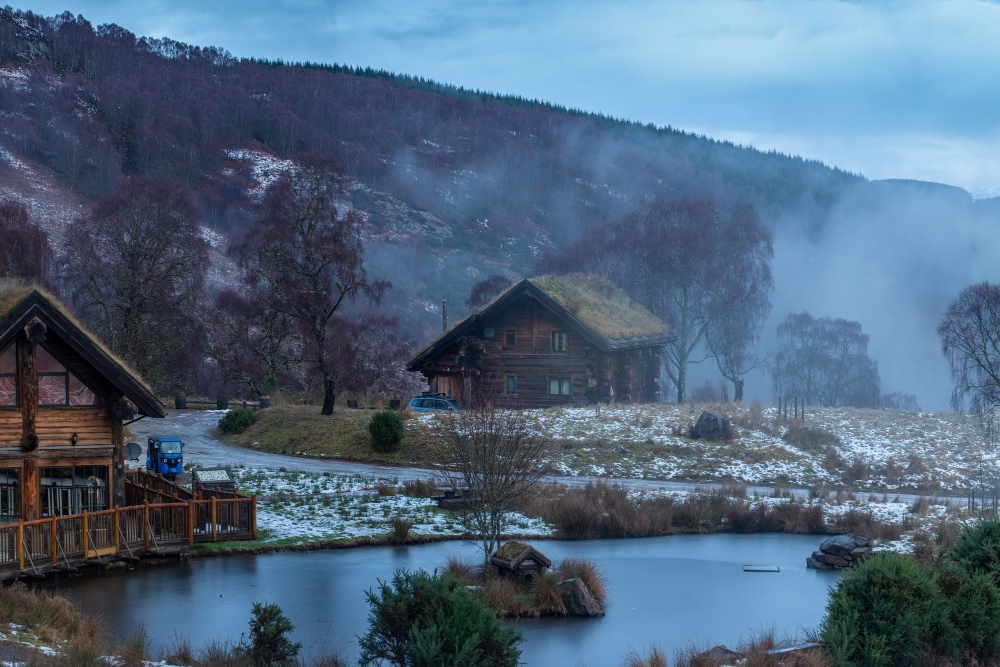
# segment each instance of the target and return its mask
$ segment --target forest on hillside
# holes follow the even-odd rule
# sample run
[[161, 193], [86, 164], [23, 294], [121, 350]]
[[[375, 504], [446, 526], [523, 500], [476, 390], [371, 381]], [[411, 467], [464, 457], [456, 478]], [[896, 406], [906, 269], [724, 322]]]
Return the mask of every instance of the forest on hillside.
[[[181, 197], [184, 223], [168, 223], [157, 233], [194, 235], [177, 245], [197, 246], [202, 226], [222, 236], [215, 253], [197, 249], [211, 265], [198, 277], [197, 308], [183, 307], [171, 312], [200, 315], [180, 328], [192, 341], [177, 373], [150, 370], [167, 385], [209, 391], [226, 378], [207, 376], [199, 360], [213, 356], [209, 315], [246, 307], [248, 284], [220, 281], [221, 272], [246, 277], [247, 266], [233, 253], [268, 208], [250, 153], [299, 162], [307, 155], [334, 163], [339, 212], [358, 211], [364, 264], [373, 283], [392, 282], [374, 302], [348, 305], [391, 339], [400, 356], [426, 340], [440, 324], [439, 301], [448, 299], [459, 316], [470, 289], [494, 275], [504, 280], [550, 270], [599, 272], [610, 260], [626, 267], [639, 260], [624, 231], [657, 208], [712, 210], [712, 220], [731, 221], [741, 210], [776, 239], [775, 280], [760, 283], [766, 294], [749, 320], [729, 323], [752, 344], [799, 303], [782, 303], [782, 262], [799, 255], [781, 251], [783, 239], [820, 244], [862, 220], [897, 219], [897, 211], [912, 207], [909, 223], [933, 224], [940, 209], [957, 218], [994, 221], [999, 211], [955, 188], [903, 182], [873, 182], [815, 161], [516, 97], [467, 90], [406, 75], [333, 65], [284, 63], [235, 58], [223, 49], [139, 37], [116, 25], [95, 25], [68, 13], [52, 18], [4, 7], [0, 13], [0, 172], [14, 168], [1, 157], [8, 154], [49, 171], [54, 185], [80, 202], [72, 226], [82, 229], [112, 215], [110, 206], [141, 181], [168, 200]], [[48, 284], [83, 312], [87, 309], [64, 239], [81, 234], [42, 217], [31, 222], [51, 235]], [[648, 279], [630, 270], [611, 270], [604, 274], [633, 292], [674, 326], [676, 313], [648, 295]], [[673, 266], [712, 244], [695, 237], [677, 248]], [[722, 371], [729, 380], [757, 364], [767, 349], [737, 359], [739, 370]], [[114, 316], [88, 321], [109, 336]], [[770, 243], [749, 246], [770, 264]], [[929, 296], [927, 311], [939, 308], [940, 296]], [[891, 249], [879, 261], [898, 262]], [[710, 341], [707, 327], [697, 341]]]

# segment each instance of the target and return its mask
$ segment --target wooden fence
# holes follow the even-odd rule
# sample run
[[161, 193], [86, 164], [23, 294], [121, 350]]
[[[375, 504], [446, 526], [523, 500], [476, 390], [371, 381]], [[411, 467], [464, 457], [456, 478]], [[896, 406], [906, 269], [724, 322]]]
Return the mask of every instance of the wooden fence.
[[186, 553], [195, 542], [223, 541], [257, 539], [256, 496], [244, 496], [203, 498], [156, 476], [140, 471], [127, 471], [126, 490], [128, 506], [107, 510], [0, 525], [0, 580], [27, 575], [39, 575], [60, 570], [75, 571], [80, 565], [104, 563], [116, 559], [136, 559], [143, 555], [165, 555]]

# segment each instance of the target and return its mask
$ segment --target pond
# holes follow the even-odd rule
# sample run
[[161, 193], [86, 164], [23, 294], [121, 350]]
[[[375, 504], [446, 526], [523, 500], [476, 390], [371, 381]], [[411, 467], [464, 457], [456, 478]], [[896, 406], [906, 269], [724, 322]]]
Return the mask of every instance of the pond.
[[[645, 653], [654, 644], [668, 655], [692, 645], [706, 648], [720, 643], [732, 646], [763, 630], [773, 629], [779, 637], [801, 638], [822, 621], [829, 586], [834, 585], [840, 574], [806, 569], [804, 560], [817, 546], [821, 537], [776, 534], [742, 535], [717, 534], [600, 541], [537, 541], [533, 544], [555, 562], [570, 556], [592, 560], [603, 570], [608, 581], [607, 617], [599, 619], [528, 619], [517, 621], [524, 635], [522, 662], [533, 667], [619, 666], [630, 649]], [[125, 635], [142, 624], [155, 646], [166, 649], [184, 637], [197, 649], [212, 640], [237, 641], [246, 629], [253, 601], [277, 603], [297, 626], [293, 635], [310, 654], [323, 649], [356, 661], [358, 653], [356, 637], [366, 632], [368, 607], [364, 593], [399, 568], [434, 570], [451, 554], [472, 560], [479, 556], [474, 546], [457, 541], [410, 547], [386, 547], [196, 559], [184, 563], [88, 577], [66, 578], [42, 585], [55, 588], [93, 614], [100, 614], [115, 633]], [[745, 573], [742, 565], [779, 565], [779, 573]]]

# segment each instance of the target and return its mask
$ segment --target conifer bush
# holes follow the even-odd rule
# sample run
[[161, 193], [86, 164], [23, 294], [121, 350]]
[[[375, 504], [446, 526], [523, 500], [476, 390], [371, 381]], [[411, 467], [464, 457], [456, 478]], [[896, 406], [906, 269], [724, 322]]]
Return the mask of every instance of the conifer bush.
[[516, 667], [521, 654], [517, 646], [522, 640], [520, 632], [503, 624], [476, 596], [472, 595], [454, 578], [433, 576], [422, 570], [412, 571], [398, 570], [390, 582], [380, 582], [377, 591], [366, 592], [370, 607], [368, 632], [359, 639], [361, 667], [386, 663], [399, 667], [417, 666]]
[[995, 584], [1000, 585], [1000, 520], [993, 519], [980, 521], [963, 531], [956, 541], [952, 551], [952, 558], [964, 571], [970, 574], [977, 573], [984, 573], [992, 577]]
[[267, 667], [289, 665], [293, 664], [302, 645], [291, 641], [288, 636], [295, 627], [285, 615], [278, 605], [255, 602], [252, 607], [251, 614], [249, 639], [244, 646], [245, 653], [256, 666]]
[[391, 452], [397, 449], [404, 435], [404, 426], [398, 414], [392, 410], [384, 410], [375, 413], [369, 422], [368, 430], [373, 450], [380, 452]]
[[220, 419], [218, 426], [221, 433], [229, 435], [233, 435], [242, 433], [256, 422], [257, 418], [256, 412], [248, 408], [237, 408], [228, 410], [226, 414]]

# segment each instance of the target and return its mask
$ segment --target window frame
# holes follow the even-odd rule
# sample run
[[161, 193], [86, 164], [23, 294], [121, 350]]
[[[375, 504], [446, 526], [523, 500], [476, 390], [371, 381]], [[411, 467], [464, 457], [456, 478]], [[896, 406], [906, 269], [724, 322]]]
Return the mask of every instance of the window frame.
[[10, 378], [13, 384], [14, 396], [14, 401], [10, 404], [0, 404], [0, 409], [18, 409], [20, 406], [20, 388], [18, 378], [18, 366], [17, 345], [16, 341], [0, 352], [0, 355], [6, 354], [10, 351], [13, 351], [14, 363], [14, 373], [0, 373], [0, 378]]
[[[548, 379], [548, 394], [550, 397], [557, 396], [562, 396], [571, 397], [573, 393], [572, 386], [572, 376], [550, 376]], [[553, 392], [554, 383], [559, 383], [554, 386], [558, 390]]]
[[516, 347], [516, 329], [505, 329], [504, 347], [508, 348], [512, 348]]
[[564, 330], [553, 330], [551, 333], [551, 345], [552, 353], [557, 354], [564, 354], [568, 352], [568, 333]]
[[517, 394], [517, 375], [507, 375], [505, 377], [506, 393], [509, 395]]

